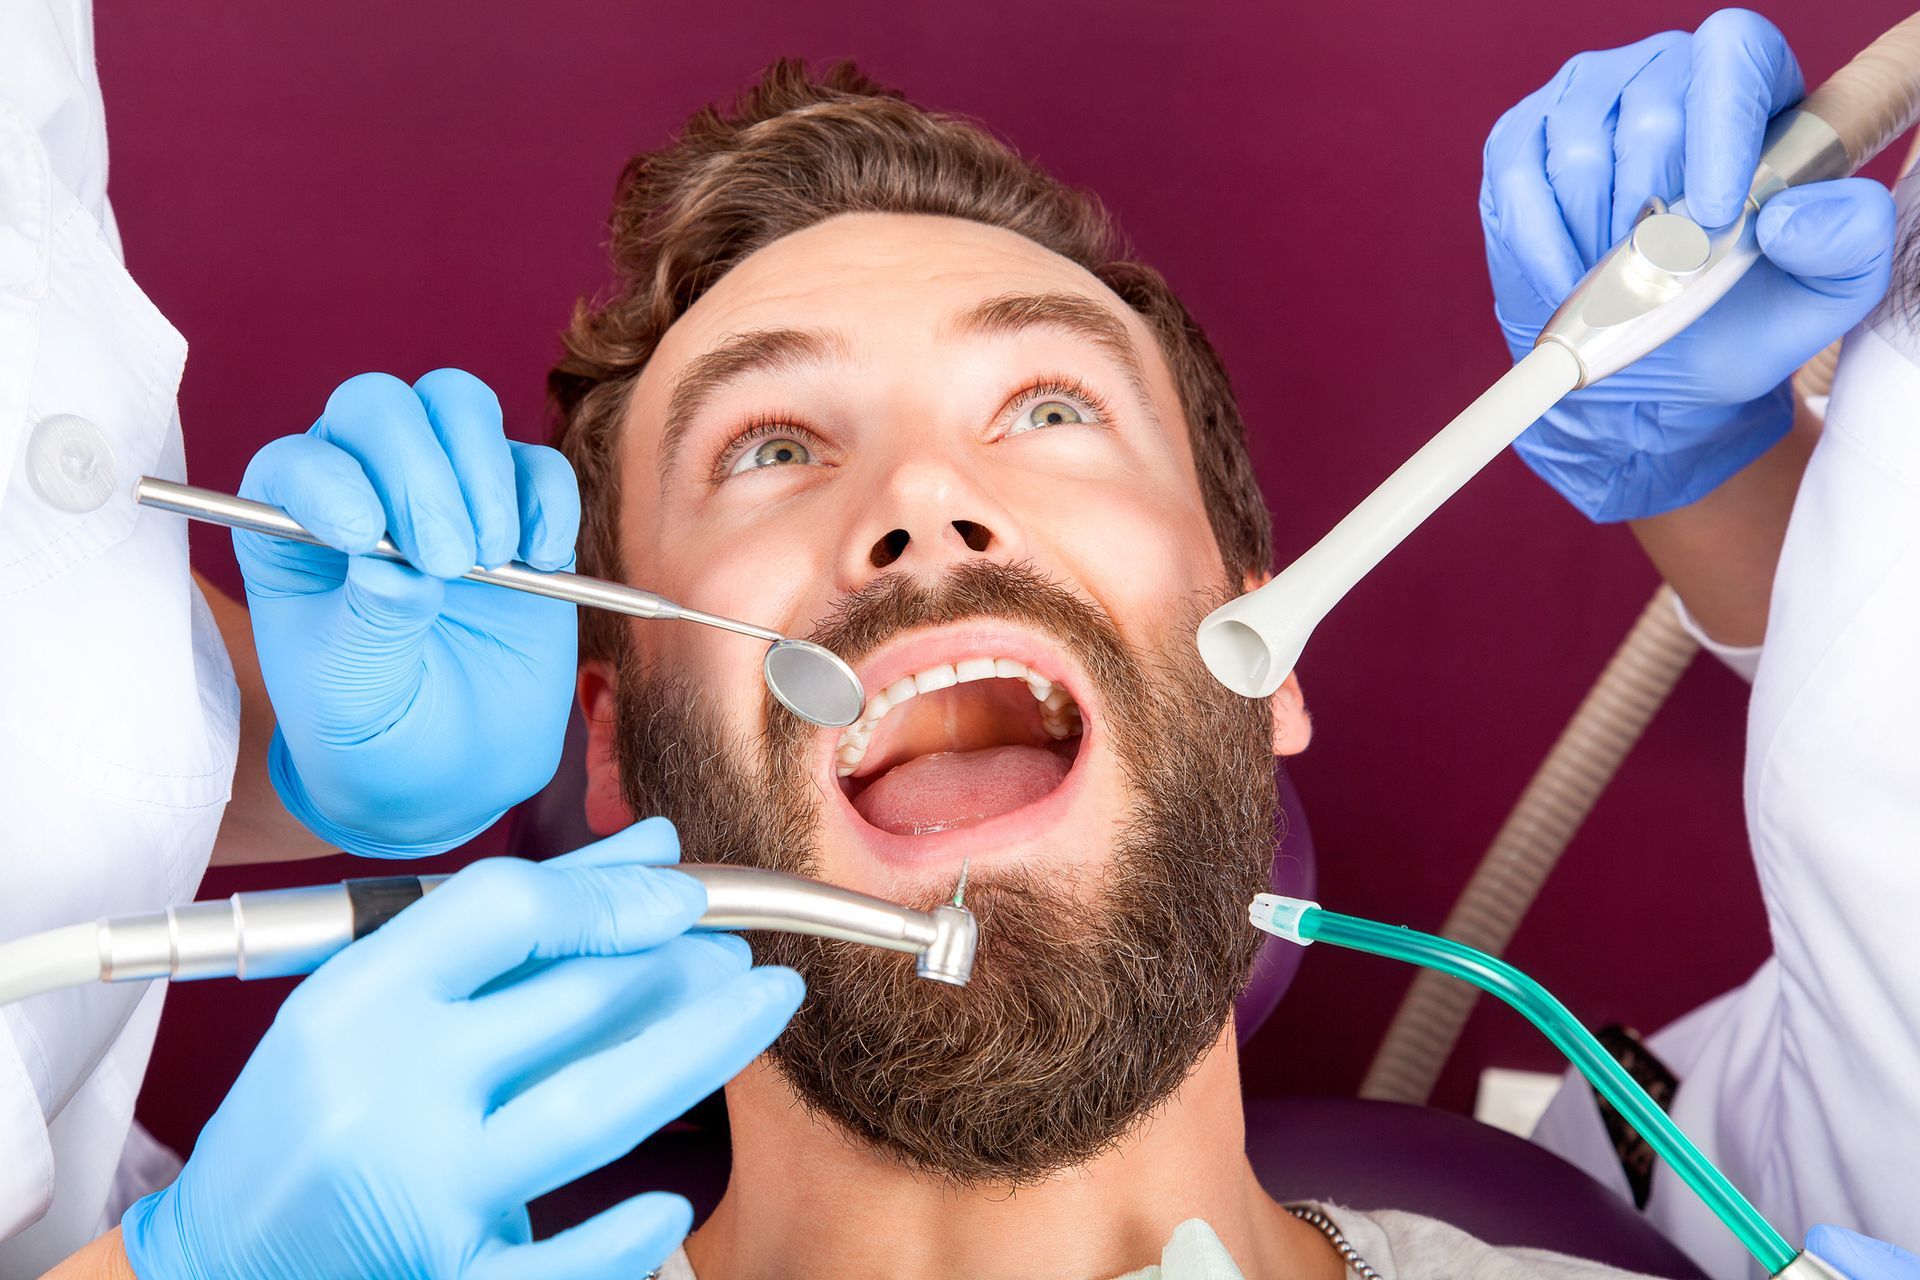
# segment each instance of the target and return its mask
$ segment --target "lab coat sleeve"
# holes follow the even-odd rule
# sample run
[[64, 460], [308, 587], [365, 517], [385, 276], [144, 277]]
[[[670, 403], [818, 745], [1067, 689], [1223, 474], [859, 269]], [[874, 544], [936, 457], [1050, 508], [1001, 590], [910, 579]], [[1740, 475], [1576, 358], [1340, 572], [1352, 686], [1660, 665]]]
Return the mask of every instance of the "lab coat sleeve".
[[1726, 644], [1711, 637], [1694, 618], [1676, 593], [1672, 597], [1674, 611], [1681, 628], [1698, 643], [1703, 651], [1710, 654], [1750, 685], [1755, 678], [1762, 650], [1761, 646], [1738, 646]]

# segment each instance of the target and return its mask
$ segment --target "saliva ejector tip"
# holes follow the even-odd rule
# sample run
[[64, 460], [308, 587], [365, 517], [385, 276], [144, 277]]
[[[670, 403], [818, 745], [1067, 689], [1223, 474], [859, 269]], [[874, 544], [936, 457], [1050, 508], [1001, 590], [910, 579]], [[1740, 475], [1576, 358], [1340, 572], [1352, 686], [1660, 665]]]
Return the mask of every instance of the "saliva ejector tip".
[[1302, 933], [1300, 926], [1307, 912], [1321, 910], [1318, 902], [1263, 892], [1255, 897], [1249, 907], [1250, 922], [1261, 930], [1303, 946], [1311, 944], [1314, 939]]

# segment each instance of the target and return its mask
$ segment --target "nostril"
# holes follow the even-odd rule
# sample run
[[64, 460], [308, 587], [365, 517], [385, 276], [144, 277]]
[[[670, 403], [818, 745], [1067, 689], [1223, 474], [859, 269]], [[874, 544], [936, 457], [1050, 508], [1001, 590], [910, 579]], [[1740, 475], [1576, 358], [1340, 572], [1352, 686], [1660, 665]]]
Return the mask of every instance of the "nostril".
[[886, 568], [897, 560], [904, 552], [910, 541], [910, 536], [904, 529], [896, 529], [891, 531], [873, 545], [869, 557], [870, 563], [876, 568]]
[[993, 534], [984, 526], [967, 520], [956, 520], [951, 522], [953, 527], [960, 535], [966, 546], [976, 553], [986, 551], [992, 542]]

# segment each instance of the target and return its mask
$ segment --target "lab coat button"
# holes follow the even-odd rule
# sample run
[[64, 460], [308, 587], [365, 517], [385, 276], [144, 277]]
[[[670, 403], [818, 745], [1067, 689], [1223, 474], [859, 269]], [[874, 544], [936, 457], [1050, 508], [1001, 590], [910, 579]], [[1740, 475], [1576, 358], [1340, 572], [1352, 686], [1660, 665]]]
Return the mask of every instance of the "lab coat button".
[[115, 487], [115, 458], [110, 444], [99, 428], [83, 417], [62, 413], [42, 420], [34, 429], [27, 447], [28, 476], [34, 490], [43, 500], [59, 510], [79, 514], [96, 510], [106, 502]]

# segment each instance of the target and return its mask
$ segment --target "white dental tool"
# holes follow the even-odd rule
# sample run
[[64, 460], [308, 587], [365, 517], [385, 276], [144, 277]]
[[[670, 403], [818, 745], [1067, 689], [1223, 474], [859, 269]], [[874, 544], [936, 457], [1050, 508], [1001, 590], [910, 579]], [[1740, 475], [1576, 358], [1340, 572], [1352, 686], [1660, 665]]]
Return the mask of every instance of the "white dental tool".
[[1850, 175], [1920, 118], [1920, 13], [1885, 33], [1795, 108], [1772, 120], [1745, 206], [1732, 224], [1709, 230], [1687, 216], [1684, 199], [1667, 208], [1651, 202], [1638, 224], [1589, 271], [1541, 331], [1533, 351], [1411, 457], [1308, 552], [1263, 586], [1216, 609], [1199, 625], [1195, 641], [1209, 670], [1222, 684], [1246, 697], [1270, 696], [1292, 670], [1314, 627], [1362, 578], [1442, 504], [1563, 396], [1618, 372], [1683, 331], [1729, 291], [1759, 257], [1754, 226], [1762, 204], [1788, 187]]
[[[812, 642], [784, 637], [775, 631], [680, 605], [652, 592], [566, 571], [541, 571], [516, 562], [492, 568], [477, 565], [462, 578], [645, 619], [690, 621], [760, 639], [771, 644], [763, 660], [763, 680], [776, 699], [799, 717], [826, 727], [841, 728], [856, 722], [867, 701], [862, 684], [850, 666], [832, 652]], [[142, 476], [134, 492], [139, 503], [202, 521], [315, 545], [325, 544], [278, 507], [200, 488]], [[405, 562], [405, 556], [390, 539], [382, 538], [370, 555]]]
[[[63, 927], [0, 944], [0, 1006], [44, 992], [95, 981], [193, 980], [222, 977], [249, 979], [305, 975], [346, 946], [378, 928], [449, 877], [434, 875], [371, 878], [291, 889], [238, 893], [227, 899], [187, 903], [161, 911]], [[912, 954], [920, 977], [950, 985], [965, 985], [971, 976], [977, 940], [976, 918], [957, 903], [920, 911], [796, 875], [749, 867], [713, 864], [677, 864], [661, 869], [698, 879], [707, 890], [708, 907], [694, 927], [698, 930], [771, 930], [832, 938]]]

